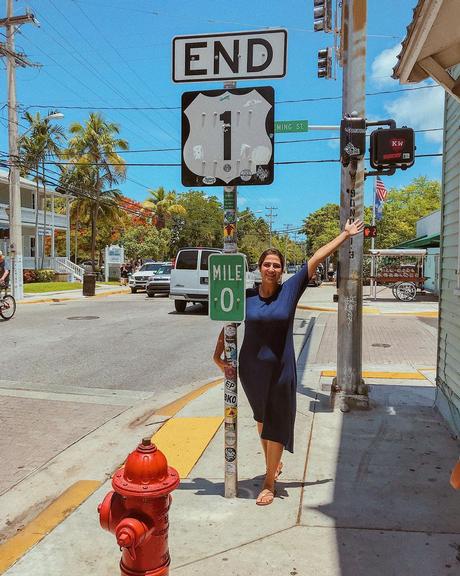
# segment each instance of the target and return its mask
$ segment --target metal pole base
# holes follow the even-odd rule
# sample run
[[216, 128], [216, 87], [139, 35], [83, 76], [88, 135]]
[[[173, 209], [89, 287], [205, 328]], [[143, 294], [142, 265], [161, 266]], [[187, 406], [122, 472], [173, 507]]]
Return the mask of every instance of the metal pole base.
[[370, 410], [371, 408], [369, 394], [368, 396], [369, 388], [362, 379], [360, 384], [358, 385], [356, 393], [349, 393], [342, 390], [337, 386], [336, 378], [334, 378], [331, 386], [330, 399], [331, 406], [333, 410], [337, 408], [344, 413], [348, 412], [351, 410]]

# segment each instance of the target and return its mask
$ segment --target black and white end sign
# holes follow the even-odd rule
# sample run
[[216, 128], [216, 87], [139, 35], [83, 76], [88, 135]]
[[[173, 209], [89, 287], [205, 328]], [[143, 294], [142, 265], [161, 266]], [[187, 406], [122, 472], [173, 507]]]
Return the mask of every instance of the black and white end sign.
[[182, 184], [187, 187], [208, 186], [266, 185], [273, 183], [274, 149], [274, 91], [272, 87], [259, 87], [188, 92], [182, 94]]
[[286, 76], [287, 44], [287, 31], [283, 29], [187, 36], [178, 36], [173, 39], [173, 57], [172, 74], [174, 82], [192, 82], [234, 80], [245, 80], [257, 78], [280, 78]]

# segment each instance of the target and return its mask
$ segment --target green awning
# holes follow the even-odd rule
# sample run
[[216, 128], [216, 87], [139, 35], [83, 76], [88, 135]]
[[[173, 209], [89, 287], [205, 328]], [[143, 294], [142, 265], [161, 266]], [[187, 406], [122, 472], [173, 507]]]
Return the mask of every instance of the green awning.
[[440, 247], [440, 233], [427, 236], [422, 236], [422, 237], [410, 240], [395, 246], [392, 248], [419, 248]]

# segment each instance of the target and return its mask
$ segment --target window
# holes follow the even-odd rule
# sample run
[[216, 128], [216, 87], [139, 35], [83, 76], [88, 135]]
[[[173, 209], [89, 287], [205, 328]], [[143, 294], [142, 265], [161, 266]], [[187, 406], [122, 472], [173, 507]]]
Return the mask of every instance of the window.
[[198, 254], [198, 250], [186, 250], [180, 252], [178, 258], [176, 262], [176, 269], [190, 270], [194, 270], [197, 268]]
[[216, 251], [213, 251], [203, 250], [201, 254], [201, 260], [200, 269], [203, 270], [208, 270], [208, 260], [210, 255], [213, 254], [217, 254], [220, 252]]

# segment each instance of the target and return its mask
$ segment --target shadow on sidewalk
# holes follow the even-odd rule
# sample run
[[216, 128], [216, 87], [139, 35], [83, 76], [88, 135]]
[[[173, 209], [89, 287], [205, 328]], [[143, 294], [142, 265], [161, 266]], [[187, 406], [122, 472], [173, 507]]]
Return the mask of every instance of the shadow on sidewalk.
[[343, 415], [339, 412], [330, 415], [318, 413], [315, 420], [316, 435], [313, 442], [307, 477], [313, 482], [325, 477], [334, 477], [334, 487], [313, 484], [304, 494], [302, 524], [322, 526], [334, 526], [336, 530], [337, 550], [341, 576], [402, 574], [435, 575], [454, 574], [449, 568], [459, 569], [456, 555], [460, 549], [459, 496], [449, 485], [450, 470], [458, 457], [459, 445], [451, 436], [443, 420], [433, 407], [436, 389], [431, 386], [402, 386], [387, 384], [370, 386], [372, 405], [371, 411], [353, 411]]
[[[220, 496], [224, 497], [224, 481], [212, 481], [206, 478], [198, 477], [197, 478], [185, 479], [180, 483], [178, 490], [194, 491], [196, 496]], [[263, 474], [252, 478], [238, 481], [238, 498], [254, 500], [261, 491], [264, 478]], [[283, 481], [279, 479], [276, 483], [276, 497], [282, 498], [289, 497], [288, 489], [293, 488], [305, 487], [333, 482], [332, 477], [314, 482], [305, 482], [289, 480]]]

